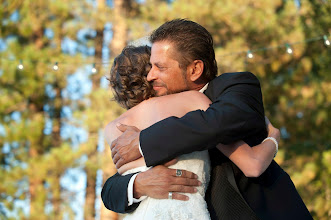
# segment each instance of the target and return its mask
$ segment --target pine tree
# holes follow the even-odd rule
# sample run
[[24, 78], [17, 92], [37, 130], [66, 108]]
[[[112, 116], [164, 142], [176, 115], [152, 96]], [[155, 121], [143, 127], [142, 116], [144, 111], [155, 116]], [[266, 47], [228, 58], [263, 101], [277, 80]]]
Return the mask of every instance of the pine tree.
[[[0, 217], [9, 215], [8, 210], [16, 212], [16, 217], [35, 219], [56, 219], [65, 216], [72, 218], [75, 214], [72, 206], [75, 200], [72, 192], [61, 184], [61, 178], [67, 175], [70, 169], [81, 169], [86, 175], [86, 192], [84, 208], [84, 219], [91, 219], [99, 215], [104, 219], [116, 219], [117, 215], [104, 208], [96, 209], [100, 194], [96, 192], [98, 176], [102, 168], [103, 182], [116, 171], [111, 160], [109, 145], [103, 150], [102, 131], [105, 125], [125, 111], [111, 100], [112, 96], [105, 79], [109, 74], [112, 59], [131, 41], [147, 36], [164, 22], [178, 17], [191, 19], [204, 26], [213, 35], [219, 72], [251, 71], [260, 79], [263, 92], [266, 114], [275, 126], [281, 128], [283, 140], [276, 160], [291, 176], [300, 194], [315, 218], [328, 220], [331, 215], [330, 149], [328, 119], [331, 101], [328, 95], [331, 91], [330, 74], [330, 48], [324, 42], [326, 36], [330, 41], [330, 4], [326, 1], [307, 0], [303, 1], [270, 1], [164, 0], [127, 1], [121, 0], [108, 1], [104, 0], [75, 2], [63, 1], [1, 0], [0, 8], [0, 124]], [[26, 210], [19, 208], [17, 201], [23, 200], [30, 205], [29, 213], [25, 215]], [[105, 32], [112, 29], [112, 40], [106, 42]], [[286, 43], [293, 48], [292, 54], [286, 53]], [[81, 76], [85, 80], [71, 82], [75, 76]], [[58, 71], [53, 70], [54, 62], [58, 62]], [[97, 72], [91, 73], [93, 62]], [[77, 97], [72, 97], [77, 91], [81, 93]], [[247, 57], [250, 50], [253, 58]], [[23, 65], [23, 69], [18, 68], [19, 63]], [[74, 83], [74, 91], [69, 88]], [[66, 46], [68, 41], [72, 47]]]

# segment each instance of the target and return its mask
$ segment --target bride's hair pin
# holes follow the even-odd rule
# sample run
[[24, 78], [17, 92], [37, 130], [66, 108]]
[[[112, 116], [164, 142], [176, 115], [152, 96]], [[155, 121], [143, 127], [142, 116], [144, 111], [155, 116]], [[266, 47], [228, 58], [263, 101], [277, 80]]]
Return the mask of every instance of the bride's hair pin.
[[136, 40], [132, 41], [127, 44], [130, 46], [134, 46], [136, 47], [143, 46], [147, 45], [145, 46], [150, 46], [151, 48], [151, 42], [149, 40], [149, 36], [146, 36], [142, 37]]

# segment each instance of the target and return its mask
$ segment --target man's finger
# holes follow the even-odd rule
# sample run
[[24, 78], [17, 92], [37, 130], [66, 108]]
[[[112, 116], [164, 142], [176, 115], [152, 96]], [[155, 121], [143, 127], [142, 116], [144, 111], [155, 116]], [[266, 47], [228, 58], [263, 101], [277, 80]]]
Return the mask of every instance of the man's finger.
[[189, 197], [188, 196], [173, 192], [172, 195], [172, 199], [176, 200], [187, 201], [189, 200]]
[[[179, 169], [180, 170], [181, 173], [180, 177], [184, 177], [186, 178], [197, 179], [198, 177], [195, 173], [188, 171]], [[174, 177], [179, 177], [177, 174], [178, 174], [177, 171], [178, 169], [172, 169], [171, 170], [171, 175], [176, 176]]]
[[176, 158], [172, 160], [167, 162], [167, 163], [164, 164], [164, 166], [168, 167], [177, 163], [178, 162], [178, 158], [177, 160]]
[[197, 189], [195, 187], [191, 186], [175, 185], [173, 185], [169, 187], [169, 191], [173, 192], [186, 193], [196, 193], [197, 191]]
[[116, 163], [116, 169], [118, 169], [126, 163], [121, 157]]
[[113, 160], [116, 154], [117, 154], [118, 150], [115, 145], [111, 150], [111, 153]]
[[119, 130], [122, 132], [125, 132], [129, 127], [133, 127], [131, 126], [126, 125], [119, 123], [117, 123], [116, 126], [118, 129]]
[[112, 159], [114, 164], [116, 164], [120, 158], [120, 155], [119, 154], [115, 152]]
[[110, 147], [112, 151], [115, 146], [116, 146], [118, 139], [116, 139], [112, 141], [111, 146]]
[[175, 177], [174, 181], [173, 179], [172, 185], [176, 185], [191, 186], [200, 186], [201, 184], [201, 182], [200, 181], [196, 179], [192, 179], [180, 177]]

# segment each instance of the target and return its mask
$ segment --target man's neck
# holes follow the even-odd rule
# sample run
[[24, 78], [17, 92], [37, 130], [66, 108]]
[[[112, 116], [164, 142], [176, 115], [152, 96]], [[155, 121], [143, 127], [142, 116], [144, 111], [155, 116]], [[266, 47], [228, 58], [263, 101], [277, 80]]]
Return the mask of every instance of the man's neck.
[[210, 82], [206, 80], [201, 78], [201, 76], [199, 79], [193, 82], [191, 80], [190, 90], [200, 91], [203, 88]]
[[207, 82], [205, 83], [201, 84], [203, 83], [199, 84], [195, 84], [192, 86], [191, 87], [189, 90], [201, 91], [199, 90], [201, 90], [209, 83]]
[[209, 83], [207, 83], [198, 91], [202, 93], [207, 89]]

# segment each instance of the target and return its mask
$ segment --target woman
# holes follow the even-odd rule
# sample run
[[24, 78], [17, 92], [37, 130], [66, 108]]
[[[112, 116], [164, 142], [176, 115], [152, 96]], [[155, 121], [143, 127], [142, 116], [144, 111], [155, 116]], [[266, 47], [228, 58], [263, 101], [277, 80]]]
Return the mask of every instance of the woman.
[[[159, 97], [153, 97], [153, 90], [147, 81], [146, 77], [149, 71], [150, 48], [146, 46], [140, 47], [126, 47], [119, 56], [115, 58], [110, 77], [110, 83], [114, 91], [115, 100], [129, 110], [113, 121], [106, 126], [105, 133], [106, 139], [109, 144], [122, 133], [116, 128], [116, 124], [119, 123], [136, 126], [140, 130], [144, 129], [159, 121], [171, 116], [182, 117], [188, 112], [196, 110], [206, 110], [212, 102], [205, 95], [196, 91], [190, 91]], [[178, 158], [179, 161], [170, 168], [189, 170], [197, 174], [202, 184], [198, 189], [198, 193], [186, 195], [189, 197], [189, 201], [169, 200], [159, 200], [151, 198], [146, 198], [132, 214], [128, 214], [124, 219], [210, 219], [206, 204], [204, 197], [209, 181], [210, 165], [209, 156], [207, 151], [202, 151], [184, 155]], [[267, 142], [252, 148], [243, 142], [239, 142], [230, 147], [225, 147], [220, 144], [217, 147], [222, 153], [228, 157], [248, 176], [258, 176], [265, 170], [273, 159], [275, 146], [272, 142]], [[147, 170], [144, 160], [140, 158], [121, 167], [118, 171], [120, 174], [124, 174]], [[268, 149], [262, 154], [257, 154], [254, 150], [260, 147]]]

